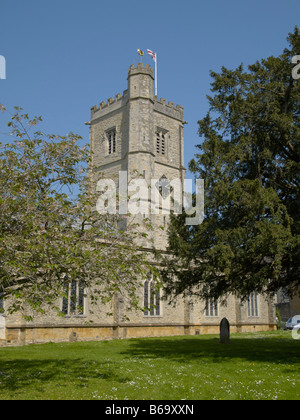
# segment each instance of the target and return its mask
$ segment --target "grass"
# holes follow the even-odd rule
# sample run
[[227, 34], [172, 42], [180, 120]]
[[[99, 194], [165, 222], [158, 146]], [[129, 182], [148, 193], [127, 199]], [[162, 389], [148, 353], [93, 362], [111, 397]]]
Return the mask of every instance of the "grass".
[[232, 334], [230, 344], [220, 344], [217, 335], [133, 339], [125, 340], [34, 345], [0, 348], [0, 399], [60, 399], [143, 400], [205, 400], [226, 400], [253, 400], [300, 399], [300, 340], [294, 340], [289, 331], [279, 331], [266, 333]]

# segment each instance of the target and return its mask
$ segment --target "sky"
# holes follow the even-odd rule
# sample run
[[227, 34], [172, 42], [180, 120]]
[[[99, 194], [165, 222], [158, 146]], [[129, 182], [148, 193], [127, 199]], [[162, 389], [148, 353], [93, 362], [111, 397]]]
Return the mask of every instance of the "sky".
[[[206, 95], [210, 94], [210, 70], [217, 72], [224, 66], [232, 70], [243, 63], [245, 67], [263, 58], [280, 55], [287, 45], [286, 37], [296, 25], [300, 26], [300, 0], [180, 0], [109, 0], [50, 0], [0, 0], [0, 54], [6, 59], [6, 79], [0, 80], [0, 102], [12, 111], [14, 106], [20, 106], [32, 117], [42, 115], [43, 121], [41, 131], [62, 136], [72, 132], [82, 136], [84, 142], [88, 142], [88, 127], [83, 123], [90, 120], [90, 108], [127, 89], [128, 67], [140, 61], [136, 48], [154, 50], [158, 56], [158, 95], [184, 107], [184, 118], [188, 123], [185, 127], [185, 167], [198, 151], [195, 146], [200, 143], [197, 121], [205, 116], [209, 107]], [[0, 115], [0, 142], [4, 143], [11, 140], [4, 113]], [[144, 64], [155, 64], [146, 54], [143, 58]]]

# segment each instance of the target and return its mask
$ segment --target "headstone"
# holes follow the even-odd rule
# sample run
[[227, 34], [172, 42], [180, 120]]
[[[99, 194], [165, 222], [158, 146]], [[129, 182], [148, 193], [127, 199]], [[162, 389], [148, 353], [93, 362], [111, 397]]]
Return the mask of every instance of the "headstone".
[[228, 318], [223, 318], [220, 323], [220, 343], [226, 344], [230, 343], [230, 325], [228, 320], [226, 319]]

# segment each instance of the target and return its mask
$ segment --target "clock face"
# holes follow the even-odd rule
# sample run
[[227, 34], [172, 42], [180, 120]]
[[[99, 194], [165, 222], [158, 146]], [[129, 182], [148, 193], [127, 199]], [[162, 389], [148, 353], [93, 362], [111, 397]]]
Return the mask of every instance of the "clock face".
[[163, 199], [166, 199], [171, 193], [173, 189], [171, 185], [170, 186], [170, 182], [165, 175], [163, 175], [156, 184], [156, 187], [161, 195]]

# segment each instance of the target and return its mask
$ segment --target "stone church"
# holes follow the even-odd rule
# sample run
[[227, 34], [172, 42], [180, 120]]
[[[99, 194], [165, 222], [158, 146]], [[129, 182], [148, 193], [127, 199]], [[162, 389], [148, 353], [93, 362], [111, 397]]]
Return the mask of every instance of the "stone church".
[[[193, 335], [209, 333], [218, 333], [221, 319], [225, 317], [229, 320], [232, 332], [254, 331], [275, 329], [275, 307], [273, 302], [253, 292], [248, 300], [242, 303], [234, 296], [228, 297], [226, 303], [213, 300], [202, 301], [197, 298], [181, 299], [173, 306], [162, 300], [158, 292], [152, 299], [153, 306], [149, 305], [151, 290], [151, 279], [145, 282], [144, 287], [140, 292], [141, 306], [150, 306], [149, 311], [137, 311], [130, 315], [130, 321], [124, 319], [125, 309], [122, 299], [118, 297], [111, 304], [112, 317], [107, 315], [107, 309], [100, 306], [91, 311], [88, 292], [76, 287], [73, 292], [83, 308], [80, 314], [72, 312], [68, 300], [62, 299], [58, 302], [66, 316], [62, 318], [55, 314], [37, 315], [32, 322], [26, 322], [21, 314], [6, 316], [4, 303], [4, 313], [0, 314], [0, 343], [23, 343], [73, 341], [175, 335]], [[131, 173], [137, 170], [149, 184], [152, 179], [166, 180], [179, 179], [183, 183], [185, 178], [184, 157], [184, 128], [183, 107], [155, 96], [153, 86], [154, 79], [152, 66], [140, 63], [136, 66], [131, 65], [128, 72], [128, 85], [124, 92], [91, 108], [91, 117], [88, 123], [90, 132], [90, 145], [93, 152], [93, 169], [104, 174], [106, 178], [116, 177], [120, 171]], [[162, 231], [159, 226], [168, 226], [168, 215], [159, 214], [153, 216], [152, 225], [155, 227], [153, 237], [155, 247], [162, 250], [166, 248], [167, 242], [166, 230]]]

